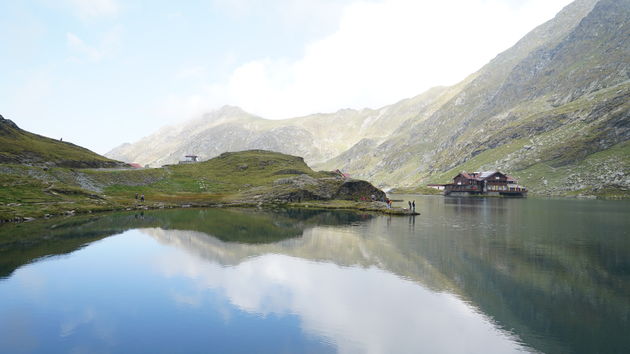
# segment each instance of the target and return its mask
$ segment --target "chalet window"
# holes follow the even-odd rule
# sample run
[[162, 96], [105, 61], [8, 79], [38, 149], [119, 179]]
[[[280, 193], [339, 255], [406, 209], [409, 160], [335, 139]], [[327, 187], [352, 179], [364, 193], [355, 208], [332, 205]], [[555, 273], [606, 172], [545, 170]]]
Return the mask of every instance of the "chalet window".
[[495, 176], [495, 179], [498, 180], [501, 178], [499, 176]]

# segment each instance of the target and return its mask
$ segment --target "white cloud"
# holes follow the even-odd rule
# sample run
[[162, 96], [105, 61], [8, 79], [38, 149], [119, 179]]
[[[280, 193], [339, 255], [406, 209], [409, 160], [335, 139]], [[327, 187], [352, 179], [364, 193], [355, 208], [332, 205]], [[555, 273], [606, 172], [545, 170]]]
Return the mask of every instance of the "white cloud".
[[67, 33], [66, 36], [68, 46], [71, 50], [89, 58], [96, 61], [100, 60], [104, 54], [100, 50], [94, 47], [88, 45], [81, 39], [76, 35], [72, 33]]
[[122, 27], [116, 26], [105, 33], [100, 40], [98, 44], [94, 45], [87, 44], [87, 43], [75, 34], [70, 32], [66, 33], [66, 40], [68, 48], [72, 51], [74, 56], [73, 59], [78, 60], [85, 58], [91, 61], [97, 62], [113, 52], [119, 47], [122, 35]]
[[190, 79], [203, 78], [208, 72], [207, 68], [203, 66], [197, 65], [198, 66], [193, 66], [185, 67], [181, 69], [176, 73], [175, 78], [180, 79]]
[[[287, 61], [280, 58], [263, 58], [243, 64], [236, 68], [225, 82], [210, 83], [193, 95], [170, 98], [167, 111], [195, 114], [226, 104], [237, 105], [251, 112], [270, 118], [283, 118], [323, 111], [332, 111], [346, 107], [360, 108], [369, 107], [373, 108], [392, 103], [400, 99], [416, 95], [433, 86], [454, 84], [481, 67], [501, 51], [506, 49], [537, 25], [552, 17], [571, 0], [532, 0], [514, 5], [498, 0], [421, 1], [412, 0], [384, 0], [380, 2], [356, 2], [345, 7], [336, 32], [305, 46], [304, 55], [297, 60]], [[241, 11], [254, 0], [241, 0], [234, 6]]]
[[307, 22], [316, 21], [321, 24], [329, 19], [338, 20], [339, 14], [345, 5], [352, 2], [352, 0], [211, 0], [214, 7], [234, 18], [244, 18], [258, 16], [263, 11], [269, 12], [282, 21], [288, 24], [298, 24], [303, 25]]
[[88, 18], [105, 16], [116, 15], [120, 8], [116, 0], [68, 0], [69, 5], [73, 8], [77, 15], [83, 18]]

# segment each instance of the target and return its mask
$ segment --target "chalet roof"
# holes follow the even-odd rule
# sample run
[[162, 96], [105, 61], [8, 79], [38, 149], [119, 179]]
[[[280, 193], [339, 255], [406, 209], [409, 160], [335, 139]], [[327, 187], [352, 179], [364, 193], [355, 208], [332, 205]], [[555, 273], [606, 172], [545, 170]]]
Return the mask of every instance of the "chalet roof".
[[464, 172], [460, 172], [462, 173], [458, 174], [467, 179], [482, 181], [498, 173], [504, 175], [511, 181], [515, 181], [517, 180], [499, 171], [493, 170], [495, 171], [490, 171], [474, 172], [470, 173]]
[[476, 173], [472, 173], [470, 174], [466, 172], [461, 172], [460, 175], [462, 175], [464, 178], [471, 179], [479, 180]]
[[499, 171], [484, 171], [479, 173], [479, 178], [484, 179], [489, 177], [498, 172]]

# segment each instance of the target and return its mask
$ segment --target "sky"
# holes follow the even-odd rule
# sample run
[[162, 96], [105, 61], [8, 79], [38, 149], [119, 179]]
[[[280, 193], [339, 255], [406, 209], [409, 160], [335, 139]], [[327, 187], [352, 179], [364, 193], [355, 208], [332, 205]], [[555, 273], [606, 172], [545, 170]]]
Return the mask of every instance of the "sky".
[[0, 2], [0, 114], [27, 130], [54, 138], [62, 138], [102, 154], [125, 142], [134, 142], [166, 125], [174, 125], [229, 104], [268, 119], [281, 119], [348, 108], [378, 108], [421, 93], [434, 86], [455, 84], [480, 68], [502, 51], [506, 50], [536, 26], [550, 19], [571, 0], [181, 0], [16, 0]]

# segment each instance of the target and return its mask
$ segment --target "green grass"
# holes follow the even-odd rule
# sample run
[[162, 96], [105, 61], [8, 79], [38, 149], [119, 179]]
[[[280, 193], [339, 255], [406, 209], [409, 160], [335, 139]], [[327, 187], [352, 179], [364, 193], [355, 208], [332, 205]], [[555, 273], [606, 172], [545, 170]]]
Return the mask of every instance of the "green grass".
[[68, 142], [64, 142], [35, 134], [25, 131], [3, 119], [0, 122], [0, 163], [25, 163], [48, 164], [70, 167], [93, 167], [123, 165], [123, 164], [97, 154], [89, 150]]
[[[273, 186], [276, 180], [303, 174], [316, 178], [331, 177], [330, 173], [312, 171], [301, 158], [272, 152], [255, 150], [235, 153], [227, 153], [206, 162], [192, 164], [168, 166], [163, 168], [135, 170], [131, 169], [113, 170], [50, 168], [14, 165], [0, 165], [0, 184], [3, 188], [0, 192], [0, 220], [29, 217], [39, 217], [49, 214], [56, 215], [71, 212], [79, 213], [93, 211], [145, 207], [170, 207], [188, 204], [199, 206], [223, 204], [253, 205], [252, 196], [268, 194], [278, 190], [285, 191], [297, 187], [289, 186]], [[145, 202], [135, 199], [136, 194], [145, 196]]]
[[[462, 164], [447, 171], [433, 176], [431, 178], [432, 183], [451, 183], [453, 178], [462, 171], [470, 172], [479, 171], [482, 166], [494, 164], [499, 159], [523, 148], [523, 146], [527, 144], [528, 139], [519, 139], [490, 150], [485, 151]], [[510, 174], [512, 171], [502, 171]]]
[[[136, 193], [142, 194], [153, 200], [170, 200], [174, 198], [181, 198], [192, 201], [197, 200], [220, 200], [257, 187], [269, 189], [274, 181], [280, 178], [294, 176], [298, 174], [306, 174], [316, 178], [327, 175], [312, 170], [298, 157], [264, 151], [255, 150], [236, 153], [227, 153], [213, 159], [200, 163], [168, 166], [164, 168], [138, 171], [130, 171], [92, 172], [97, 180], [104, 181], [110, 180], [111, 184], [104, 189], [105, 194], [111, 196], [125, 197], [132, 196]], [[129, 181], [137, 181], [141, 179], [149, 183], [136, 185], [130, 185]]]
[[443, 191], [433, 188], [422, 185], [414, 187], [404, 187], [391, 189], [389, 193], [402, 194], [410, 194], [433, 195], [442, 195]]
[[[603, 146], [603, 142], [612, 143], [613, 130], [627, 106], [627, 102], [623, 99], [630, 88], [630, 83], [625, 83], [588, 95], [562, 106], [543, 109], [549, 99], [544, 97], [535, 102], [527, 102], [513, 110], [518, 119], [506, 122], [489, 120], [486, 125], [478, 128], [488, 132], [493, 131], [490, 126], [495, 125], [493, 133], [484, 137], [484, 142], [475, 146], [476, 151], [484, 150], [475, 156], [453, 149], [447, 150], [435, 157], [437, 168], [430, 172], [417, 175], [421, 183], [449, 183], [458, 172], [498, 169], [516, 177], [521, 184], [530, 188], [530, 194], [536, 194], [560, 196], [593, 195], [600, 197], [624, 198], [627, 194], [622, 187], [624, 183], [615, 184], [604, 178], [599, 180], [594, 177], [614, 171], [619, 172], [628, 171], [628, 152], [624, 141], [612, 147]], [[440, 166], [448, 166], [459, 160], [464, 161], [453, 167], [440, 172]], [[465, 135], [459, 139], [472, 140], [474, 135]], [[593, 117], [588, 115], [597, 110], [602, 112]]]
[[[518, 172], [522, 177], [522, 181], [532, 189], [542, 194], [573, 196], [593, 196], [612, 199], [624, 199], [630, 197], [630, 193], [627, 189], [614, 184], [614, 178], [608, 176], [609, 171], [630, 171], [630, 140], [616, 145], [609, 149], [591, 154], [584, 159], [574, 164], [554, 167], [546, 163], [538, 163]], [[563, 187], [564, 192], [554, 192], [550, 187], [559, 186]], [[543, 184], [543, 180], [548, 180], [548, 185]], [[578, 185], [574, 180], [582, 181]], [[602, 187], [592, 187], [598, 184]], [[579, 188], [581, 183], [585, 187]]]

